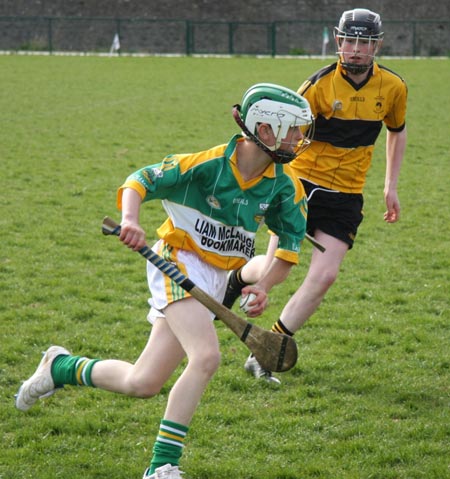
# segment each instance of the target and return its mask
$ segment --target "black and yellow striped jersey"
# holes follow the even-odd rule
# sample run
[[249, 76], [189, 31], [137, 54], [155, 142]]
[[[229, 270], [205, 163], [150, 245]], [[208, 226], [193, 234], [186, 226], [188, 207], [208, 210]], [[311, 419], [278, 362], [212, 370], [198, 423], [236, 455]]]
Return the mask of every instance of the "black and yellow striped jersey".
[[368, 77], [362, 84], [356, 85], [345, 74], [339, 61], [318, 71], [302, 84], [297, 92], [308, 100], [316, 120], [314, 139], [310, 147], [290, 164], [300, 177], [325, 187], [348, 193], [362, 193], [367, 173], [370, 166], [375, 142], [384, 124], [391, 131], [402, 131], [405, 126], [407, 87], [403, 79], [389, 69], [375, 63]]

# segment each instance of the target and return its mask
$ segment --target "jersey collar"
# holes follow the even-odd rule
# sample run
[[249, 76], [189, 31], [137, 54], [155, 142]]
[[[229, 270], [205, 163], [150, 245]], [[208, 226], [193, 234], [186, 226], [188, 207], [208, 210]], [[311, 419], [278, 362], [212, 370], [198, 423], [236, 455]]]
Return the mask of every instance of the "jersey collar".
[[[236, 147], [238, 143], [245, 140], [244, 136], [240, 134], [237, 134], [232, 137], [225, 151], [225, 155], [232, 167], [234, 174], [239, 173], [237, 167], [237, 151]], [[282, 166], [273, 162], [266, 167], [261, 176], [255, 179], [257, 181], [261, 177], [272, 178], [279, 176], [281, 169], [277, 168], [277, 166]]]
[[356, 90], [360, 89], [369, 82], [372, 77], [376, 76], [379, 72], [379, 66], [374, 62], [372, 66], [369, 70], [368, 74], [365, 80], [361, 83], [357, 84], [352, 80], [348, 76], [345, 72], [345, 70], [342, 66], [341, 62], [338, 60], [337, 65], [336, 74], [340, 76], [352, 86]]

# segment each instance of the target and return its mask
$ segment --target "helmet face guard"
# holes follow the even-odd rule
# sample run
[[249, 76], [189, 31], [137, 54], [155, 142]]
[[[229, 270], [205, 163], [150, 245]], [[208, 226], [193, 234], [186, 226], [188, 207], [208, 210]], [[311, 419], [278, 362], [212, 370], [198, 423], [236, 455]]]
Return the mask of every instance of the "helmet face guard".
[[[254, 142], [277, 163], [287, 163], [291, 161], [309, 146], [314, 128], [314, 119], [307, 101], [302, 97], [293, 91], [277, 85], [265, 83], [254, 85], [244, 94], [242, 106], [235, 105], [233, 109], [233, 116], [245, 135]], [[267, 145], [258, 137], [257, 128], [261, 124], [269, 124], [275, 138], [275, 144], [271, 146]], [[289, 133], [295, 136], [291, 129], [299, 127], [302, 133], [302, 138], [300, 142], [288, 138]]]
[[[380, 15], [369, 10], [365, 9], [355, 9], [344, 12], [341, 17], [339, 24], [334, 30], [334, 35], [337, 47], [337, 53], [344, 69], [353, 74], [361, 74], [367, 71], [372, 67], [375, 56], [377, 55], [381, 46], [384, 34], [381, 30], [381, 22]], [[359, 59], [365, 56], [365, 61], [361, 62], [355, 58]], [[350, 44], [350, 48], [345, 47]]]

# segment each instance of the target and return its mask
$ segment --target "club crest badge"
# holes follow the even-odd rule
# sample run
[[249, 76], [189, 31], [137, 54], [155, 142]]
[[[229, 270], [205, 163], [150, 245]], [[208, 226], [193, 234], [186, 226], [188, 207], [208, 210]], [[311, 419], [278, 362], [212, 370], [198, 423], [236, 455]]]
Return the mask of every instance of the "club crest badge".
[[333, 103], [332, 107], [333, 111], [340, 111], [344, 108], [343, 107], [342, 101], [338, 100], [335, 100]]
[[209, 195], [206, 199], [206, 201], [211, 208], [216, 209], [221, 209], [221, 207], [220, 203], [217, 199], [217, 198], [212, 195]]

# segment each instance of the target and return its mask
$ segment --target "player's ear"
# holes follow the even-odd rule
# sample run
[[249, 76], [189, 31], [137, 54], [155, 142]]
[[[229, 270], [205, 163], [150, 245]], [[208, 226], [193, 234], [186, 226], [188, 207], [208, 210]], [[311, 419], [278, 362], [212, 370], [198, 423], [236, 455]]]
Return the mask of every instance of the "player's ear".
[[273, 137], [273, 133], [272, 129], [270, 125], [266, 123], [259, 123], [257, 126], [258, 138], [266, 144], [269, 143], [273, 142], [274, 138]]

